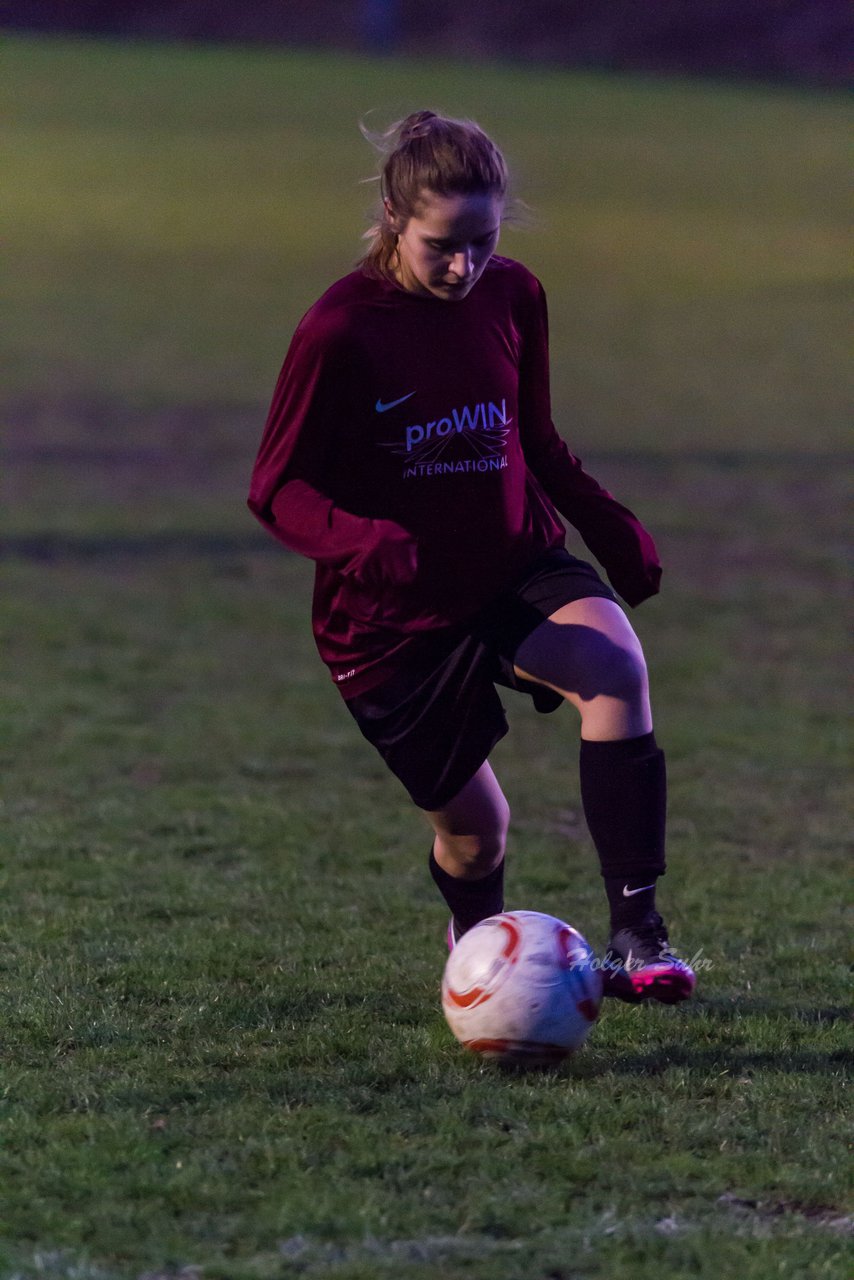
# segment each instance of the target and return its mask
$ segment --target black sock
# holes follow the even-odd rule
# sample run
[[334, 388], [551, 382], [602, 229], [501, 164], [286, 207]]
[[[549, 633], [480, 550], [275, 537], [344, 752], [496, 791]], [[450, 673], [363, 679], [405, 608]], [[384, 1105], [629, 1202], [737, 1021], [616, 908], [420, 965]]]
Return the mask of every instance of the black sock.
[[581, 796], [588, 828], [597, 850], [611, 910], [612, 930], [639, 923], [655, 906], [655, 880], [665, 872], [666, 774], [664, 757], [652, 732], [636, 738], [610, 742], [593, 742], [582, 739], [580, 753]]
[[614, 933], [623, 928], [640, 924], [655, 908], [656, 880], [652, 878], [621, 876], [617, 878], [605, 878], [604, 882], [610, 909], [611, 932]]
[[431, 846], [429, 862], [430, 873], [451, 912], [455, 926], [455, 937], [459, 937], [482, 920], [502, 912], [504, 907], [504, 859], [483, 878], [476, 880], [464, 880], [450, 875], [437, 863]]

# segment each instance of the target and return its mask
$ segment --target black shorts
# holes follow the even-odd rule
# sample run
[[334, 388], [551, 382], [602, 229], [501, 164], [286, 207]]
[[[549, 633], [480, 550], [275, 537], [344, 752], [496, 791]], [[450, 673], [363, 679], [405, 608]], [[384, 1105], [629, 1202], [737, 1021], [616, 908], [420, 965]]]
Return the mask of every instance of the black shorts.
[[517, 584], [468, 625], [437, 633], [416, 660], [367, 693], [346, 700], [363, 735], [373, 744], [419, 808], [441, 810], [471, 779], [509, 728], [495, 684], [530, 695], [538, 712], [556, 711], [564, 699], [552, 690], [514, 675], [514, 655], [527, 636], [563, 605], [587, 597], [617, 598], [591, 565], [558, 548], [541, 556]]

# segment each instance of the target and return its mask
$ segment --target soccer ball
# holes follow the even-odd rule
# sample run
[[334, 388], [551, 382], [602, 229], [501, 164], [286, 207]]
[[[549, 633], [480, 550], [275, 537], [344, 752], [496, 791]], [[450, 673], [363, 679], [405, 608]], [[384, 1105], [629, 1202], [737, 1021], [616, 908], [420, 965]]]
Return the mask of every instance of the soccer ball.
[[591, 948], [579, 932], [555, 917], [532, 911], [517, 911], [489, 917], [463, 935], [448, 957], [442, 983], [442, 1007], [449, 1026], [459, 1042], [482, 1057], [513, 1065], [544, 1065], [559, 1062], [582, 1046], [597, 1018], [602, 996], [602, 981]]

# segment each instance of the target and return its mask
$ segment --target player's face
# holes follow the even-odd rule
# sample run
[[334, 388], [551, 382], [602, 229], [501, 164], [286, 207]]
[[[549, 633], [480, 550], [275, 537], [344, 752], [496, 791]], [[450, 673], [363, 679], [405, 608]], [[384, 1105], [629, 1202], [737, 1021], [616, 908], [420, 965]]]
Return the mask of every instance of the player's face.
[[447, 300], [460, 300], [468, 294], [483, 272], [498, 243], [504, 199], [492, 194], [463, 194], [444, 196], [424, 190], [414, 217], [410, 217], [398, 234], [397, 279], [406, 290]]

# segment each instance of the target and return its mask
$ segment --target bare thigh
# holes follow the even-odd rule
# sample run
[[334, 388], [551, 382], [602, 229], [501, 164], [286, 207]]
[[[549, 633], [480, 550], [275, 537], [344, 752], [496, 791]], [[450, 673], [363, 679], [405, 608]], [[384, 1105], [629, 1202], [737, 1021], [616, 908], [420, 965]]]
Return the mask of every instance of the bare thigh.
[[583, 738], [595, 741], [608, 741], [640, 736], [652, 729], [647, 672], [641, 645], [623, 610], [614, 602], [596, 596], [571, 602], [555, 612], [523, 641], [515, 656], [514, 670], [517, 676], [546, 686], [558, 692], [581, 713]]

